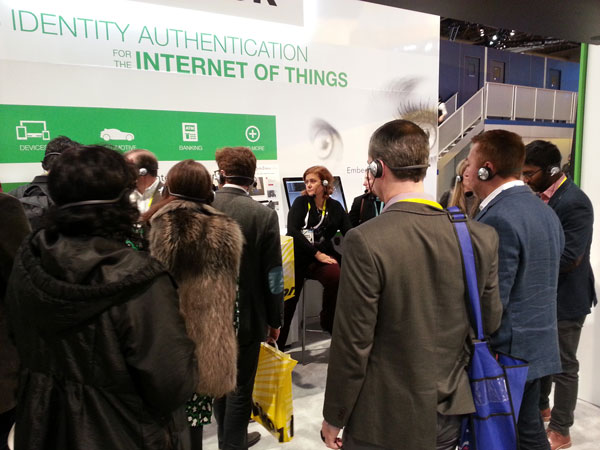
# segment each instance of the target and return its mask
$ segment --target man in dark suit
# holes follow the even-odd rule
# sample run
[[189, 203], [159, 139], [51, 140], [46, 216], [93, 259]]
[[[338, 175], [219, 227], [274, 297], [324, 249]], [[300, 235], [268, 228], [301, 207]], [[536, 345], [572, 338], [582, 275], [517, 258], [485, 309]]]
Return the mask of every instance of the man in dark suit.
[[237, 388], [235, 392], [215, 401], [214, 407], [218, 428], [219, 449], [236, 450], [246, 449], [260, 440], [260, 434], [256, 432], [247, 434], [247, 428], [250, 415], [253, 388], [261, 342], [265, 340], [275, 342], [279, 335], [279, 330], [283, 322], [283, 278], [280, 233], [277, 215], [275, 211], [253, 200], [249, 195], [249, 188], [253, 185], [257, 159], [250, 149], [243, 147], [227, 147], [217, 151], [216, 156], [221, 187], [217, 192], [212, 206], [224, 212], [239, 223], [245, 239], [239, 277], [239, 321], [238, 340], [239, 346]]
[[349, 214], [350, 221], [353, 227], [355, 227], [379, 215], [384, 205], [382, 201], [377, 198], [377, 196], [370, 191], [370, 186], [372, 182], [370, 179], [369, 172], [365, 170], [363, 185], [365, 188], [364, 194], [361, 195], [354, 198]]
[[[424, 190], [423, 180], [428, 166], [429, 146], [427, 135], [414, 122], [395, 120], [380, 127], [371, 138], [369, 146], [369, 166], [373, 177], [372, 190], [386, 205], [381, 215], [349, 231], [345, 237], [344, 254], [326, 385], [322, 432], [328, 448], [338, 448], [342, 443], [337, 435], [344, 426], [343, 445], [344, 450], [388, 449], [443, 450], [455, 448], [459, 434], [460, 416], [475, 411], [465, 368], [470, 358], [467, 341], [471, 329], [466, 306], [462, 259], [454, 228], [446, 212]], [[490, 335], [499, 326], [502, 312], [497, 283], [497, 235], [491, 227], [468, 221], [473, 244], [485, 332]]]
[[[537, 140], [527, 145], [523, 179], [558, 215], [565, 235], [565, 245], [560, 261], [560, 272], [558, 281], [557, 312], [559, 344], [562, 372], [542, 379], [540, 409], [544, 420], [549, 421], [548, 432], [552, 450], [571, 444], [569, 429], [574, 424], [574, 412], [577, 400], [579, 363], [576, 355], [582, 327], [586, 317], [591, 311], [591, 306], [597, 303], [590, 257], [593, 229], [593, 208], [591, 202], [585, 193], [561, 171], [561, 154], [558, 148], [550, 142]], [[555, 384], [553, 411], [549, 408], [549, 396], [553, 381]]]
[[503, 130], [490, 130], [475, 137], [468, 158], [464, 176], [476, 195], [482, 200], [476, 220], [494, 227], [499, 234], [499, 279], [500, 295], [504, 309], [502, 323], [499, 329], [492, 337], [493, 350], [504, 352], [529, 361], [529, 371], [518, 422], [519, 441], [521, 450], [550, 448], [539, 411], [540, 383], [541, 378], [561, 371], [556, 320], [556, 292], [560, 257], [564, 244], [562, 228], [556, 214], [536, 196], [520, 179], [525, 156], [525, 148], [520, 135]]

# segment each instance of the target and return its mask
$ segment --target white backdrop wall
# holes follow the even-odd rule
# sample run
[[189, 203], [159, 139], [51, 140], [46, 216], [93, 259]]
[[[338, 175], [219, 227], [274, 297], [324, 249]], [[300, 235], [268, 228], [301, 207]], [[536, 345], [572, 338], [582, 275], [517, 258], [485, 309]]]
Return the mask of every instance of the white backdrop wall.
[[[597, 173], [600, 162], [600, 128], [598, 124], [600, 120], [600, 45], [589, 45], [586, 94], [585, 105], [583, 150], [582, 161], [582, 181], [581, 186], [593, 203], [595, 213], [594, 234], [591, 252], [591, 261], [596, 281], [596, 292], [600, 297], [600, 178]], [[590, 316], [586, 319], [578, 352], [580, 363], [580, 386], [579, 397], [585, 400], [600, 406], [600, 385], [597, 380], [600, 372], [600, 315], [597, 307]]]
[[[163, 176], [175, 161], [189, 158], [205, 161], [210, 171], [215, 168], [213, 160], [216, 147], [227, 145], [253, 145], [230, 124], [239, 119], [244, 125], [260, 119], [273, 128], [263, 132], [255, 150], [261, 166], [277, 179], [276, 191], [282, 225], [287, 211], [278, 177], [299, 176], [311, 165], [321, 164], [342, 177], [347, 201], [361, 193], [369, 136], [380, 124], [399, 117], [419, 122], [430, 134], [433, 151], [425, 189], [435, 195], [437, 140], [437, 100], [439, 45], [439, 17], [353, 0], [277, 0], [277, 8], [267, 3], [235, 0], [119, 1], [88, 2], [27, 0], [0, 0], [0, 181], [4, 183], [26, 182], [39, 173], [43, 150], [48, 139], [64, 133], [86, 144], [97, 143], [108, 128], [126, 133], [116, 137], [104, 136], [109, 142], [123, 149], [137, 147], [148, 148], [159, 156]], [[204, 64], [231, 62], [229, 75], [191, 74], [192, 60], [199, 64], [201, 58]], [[192, 121], [198, 126], [197, 146], [182, 141], [181, 126]], [[325, 82], [310, 80], [315, 71], [325, 77]], [[160, 66], [158, 71], [149, 65], [146, 58]], [[263, 81], [262, 69], [272, 71]], [[213, 124], [202, 130], [203, 120]], [[42, 138], [41, 123], [48, 130]]]

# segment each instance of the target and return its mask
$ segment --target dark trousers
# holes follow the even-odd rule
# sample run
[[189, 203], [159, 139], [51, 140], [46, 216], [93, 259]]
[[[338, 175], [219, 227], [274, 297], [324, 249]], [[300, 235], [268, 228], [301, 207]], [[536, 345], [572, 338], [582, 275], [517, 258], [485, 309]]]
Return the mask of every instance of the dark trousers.
[[[457, 446], [460, 433], [461, 423], [462, 416], [445, 416], [438, 413], [437, 432], [437, 440], [435, 450], [454, 450]], [[350, 433], [344, 432], [343, 437], [343, 450], [391, 450], [393, 447], [383, 447], [368, 443], [354, 438]], [[398, 448], [397, 445], [392, 444], [394, 448]]]
[[247, 429], [251, 414], [252, 402], [252, 395], [260, 348], [260, 342], [239, 344], [237, 381], [236, 390], [232, 393], [215, 400], [213, 406], [214, 415], [218, 425], [218, 435], [219, 449], [228, 450], [247, 450]]
[[203, 426], [199, 426], [195, 427], [189, 427], [190, 431], [190, 450], [202, 450], [203, 434]]
[[8, 450], [8, 446], [7, 442], [9, 433], [11, 428], [15, 421], [16, 407], [10, 410], [0, 414], [0, 450]]
[[558, 321], [559, 346], [562, 369], [561, 373], [542, 378], [541, 387], [540, 409], [549, 408], [549, 397], [553, 381], [555, 385], [554, 401], [549, 428], [563, 435], [569, 435], [569, 428], [574, 424], [574, 413], [576, 406], [578, 390], [578, 379], [579, 363], [577, 359], [577, 351], [582, 329], [586, 316], [573, 320], [564, 320]]
[[295, 266], [295, 280], [296, 294], [291, 298], [284, 302], [284, 325], [282, 326], [279, 338], [277, 342], [280, 349], [283, 349], [288, 337], [291, 323], [298, 303], [305, 279], [313, 279], [319, 281], [323, 286], [323, 290], [321, 319], [320, 323], [323, 330], [332, 333], [333, 327], [340, 273], [340, 268], [339, 264], [323, 264], [318, 262], [314, 262], [307, 264], [300, 261]]
[[540, 390], [540, 378], [526, 382], [518, 422], [519, 444], [519, 450], [551, 450], [544, 427], [543, 421], [539, 410]]

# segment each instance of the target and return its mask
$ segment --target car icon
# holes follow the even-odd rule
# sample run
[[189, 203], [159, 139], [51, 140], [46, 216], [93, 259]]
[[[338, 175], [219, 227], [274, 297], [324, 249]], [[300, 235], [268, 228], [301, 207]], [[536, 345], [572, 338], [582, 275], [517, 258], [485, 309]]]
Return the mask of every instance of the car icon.
[[111, 128], [109, 129], [105, 129], [100, 132], [100, 137], [106, 141], [113, 140], [124, 140], [131, 141], [135, 138], [133, 133], [121, 131], [115, 128]]

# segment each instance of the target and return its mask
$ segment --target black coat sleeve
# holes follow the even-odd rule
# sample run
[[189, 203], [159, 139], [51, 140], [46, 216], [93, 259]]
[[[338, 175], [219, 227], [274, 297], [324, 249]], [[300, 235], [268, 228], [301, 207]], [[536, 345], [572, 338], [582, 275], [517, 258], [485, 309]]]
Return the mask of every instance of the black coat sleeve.
[[562, 225], [565, 237], [565, 245], [560, 262], [560, 273], [566, 273], [571, 272], [580, 265], [586, 256], [592, 238], [593, 228], [593, 207], [587, 196], [582, 195], [572, 199], [568, 204], [559, 206], [556, 210]]
[[360, 223], [360, 214], [363, 202], [364, 195], [360, 195], [362, 196], [355, 197], [352, 204], [349, 214], [349, 219], [352, 227], [357, 227]]
[[267, 322], [271, 328], [278, 328], [282, 326], [283, 322], [283, 292], [284, 286], [281, 247], [281, 243], [277, 213], [273, 210], [271, 210], [267, 225], [266, 225], [260, 251], [262, 265], [261, 272], [263, 279], [262, 281], [267, 315]]
[[111, 309], [111, 316], [120, 339], [124, 357], [141, 396], [152, 409], [162, 414], [170, 413], [185, 403], [194, 393], [198, 378], [196, 359], [194, 355], [195, 345], [187, 336], [184, 321], [179, 311], [179, 303], [176, 290], [169, 276], [165, 274], [159, 276], [147, 290], [132, 300]]

